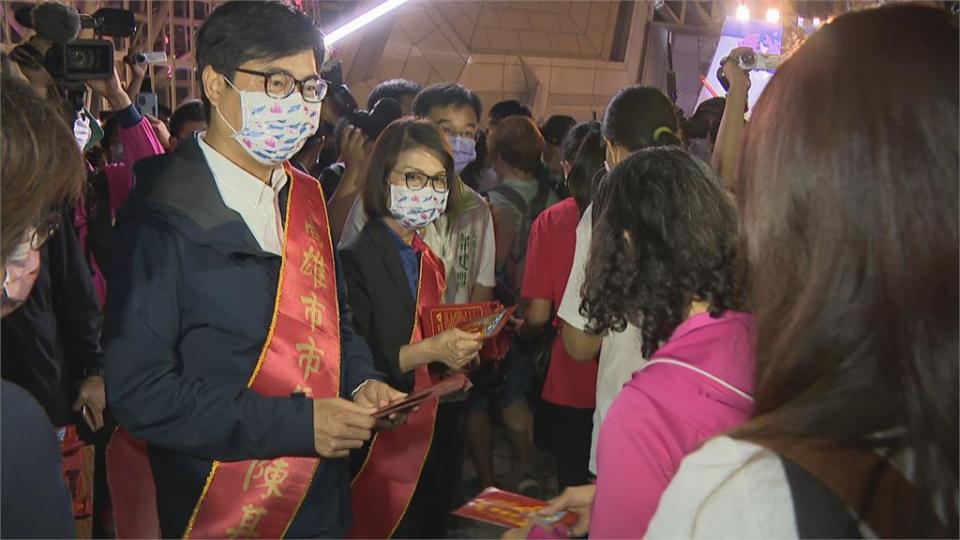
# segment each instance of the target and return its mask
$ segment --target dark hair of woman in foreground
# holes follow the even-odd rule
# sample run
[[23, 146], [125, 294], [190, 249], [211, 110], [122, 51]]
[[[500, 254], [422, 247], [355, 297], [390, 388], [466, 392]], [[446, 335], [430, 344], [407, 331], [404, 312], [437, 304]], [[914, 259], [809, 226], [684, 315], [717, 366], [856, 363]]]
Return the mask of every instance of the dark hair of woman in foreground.
[[[732, 436], [822, 440], [840, 448], [871, 448], [890, 454], [906, 449], [916, 463], [913, 481], [923, 496], [945, 513], [947, 530], [957, 535], [958, 445], [958, 134], [958, 21], [942, 11], [915, 5], [897, 5], [843, 15], [814, 34], [778, 71], [760, 97], [748, 126], [738, 169], [738, 203], [751, 283], [749, 301], [758, 323], [755, 419]], [[920, 523], [915, 531], [920, 535], [931, 525]]]

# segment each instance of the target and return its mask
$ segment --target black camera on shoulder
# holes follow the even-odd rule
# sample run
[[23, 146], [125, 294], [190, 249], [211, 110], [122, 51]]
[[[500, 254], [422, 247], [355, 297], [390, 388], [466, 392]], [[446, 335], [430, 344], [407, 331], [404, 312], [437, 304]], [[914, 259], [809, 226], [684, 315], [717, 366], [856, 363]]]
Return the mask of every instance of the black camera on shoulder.
[[50, 44], [43, 54], [34, 44], [22, 45], [23, 50], [15, 60], [21, 61], [23, 52], [28, 54], [34, 62], [42, 65], [59, 84], [97, 79], [107, 79], [112, 76], [114, 68], [114, 48], [112, 42], [102, 39], [77, 39], [81, 29], [92, 29], [97, 36], [118, 37], [130, 37], [136, 32], [136, 22], [133, 12], [123, 9], [103, 8], [90, 15], [79, 14], [73, 7], [55, 2], [47, 2], [33, 6], [26, 6], [16, 10], [15, 18], [22, 25], [35, 30], [38, 38]]
[[388, 125], [402, 116], [402, 111], [399, 104], [391, 98], [384, 98], [379, 100], [370, 111], [361, 110], [355, 98], [343, 81], [342, 70], [342, 63], [338, 60], [332, 60], [324, 63], [322, 70], [323, 78], [328, 81], [329, 87], [327, 100], [341, 117], [346, 119], [348, 123], [359, 129], [371, 140], [376, 140], [380, 134]]

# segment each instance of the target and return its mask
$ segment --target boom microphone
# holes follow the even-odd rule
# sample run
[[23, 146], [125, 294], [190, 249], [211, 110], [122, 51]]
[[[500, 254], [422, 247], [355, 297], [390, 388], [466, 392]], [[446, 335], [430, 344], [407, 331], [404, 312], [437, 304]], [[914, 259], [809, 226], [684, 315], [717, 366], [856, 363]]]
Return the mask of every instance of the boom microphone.
[[65, 44], [77, 38], [81, 28], [81, 22], [79, 14], [75, 8], [56, 2], [47, 2], [36, 5], [32, 12], [32, 20], [34, 29], [40, 37], [52, 42], [60, 44]]

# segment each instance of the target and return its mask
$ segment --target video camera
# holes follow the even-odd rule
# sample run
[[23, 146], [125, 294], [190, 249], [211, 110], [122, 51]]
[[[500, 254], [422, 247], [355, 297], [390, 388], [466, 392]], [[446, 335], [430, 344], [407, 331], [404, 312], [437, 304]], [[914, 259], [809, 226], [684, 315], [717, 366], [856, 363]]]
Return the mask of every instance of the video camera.
[[81, 15], [73, 7], [54, 2], [46, 2], [37, 5], [18, 8], [15, 12], [15, 18], [21, 25], [35, 30], [38, 40], [17, 46], [11, 53], [11, 59], [34, 69], [42, 68], [46, 70], [71, 101], [76, 104], [76, 93], [80, 91], [81, 99], [85, 80], [108, 79], [114, 74], [114, 46], [111, 41], [103, 39], [77, 39], [81, 29], [92, 29], [98, 37], [131, 37], [136, 31], [136, 22], [133, 12], [123, 9], [103, 8], [90, 15]]
[[730, 82], [724, 74], [723, 65], [726, 61], [731, 61], [736, 62], [739, 68], [745, 71], [758, 70], [775, 71], [783, 61], [783, 56], [779, 55], [771, 55], [753, 52], [750, 52], [744, 52], [737, 57], [728, 57], [720, 61], [716, 74], [718, 80], [725, 91], [729, 91]]
[[388, 125], [402, 116], [402, 111], [399, 104], [391, 98], [384, 98], [378, 101], [370, 111], [361, 110], [356, 100], [348, 88], [343, 82], [341, 61], [333, 60], [325, 63], [321, 70], [323, 77], [329, 83], [328, 100], [338, 114], [363, 132], [371, 140], [376, 140], [380, 134]]

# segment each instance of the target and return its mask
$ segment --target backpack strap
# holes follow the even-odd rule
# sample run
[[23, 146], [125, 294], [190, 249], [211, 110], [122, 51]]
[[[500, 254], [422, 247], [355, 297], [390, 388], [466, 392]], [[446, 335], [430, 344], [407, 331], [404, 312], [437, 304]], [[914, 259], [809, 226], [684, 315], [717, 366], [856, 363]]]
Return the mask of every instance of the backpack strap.
[[550, 186], [544, 182], [538, 182], [538, 190], [536, 195], [531, 202], [530, 209], [531, 210], [530, 219], [531, 223], [545, 210], [547, 201], [550, 193]]
[[506, 198], [510, 204], [516, 208], [522, 215], [526, 216], [529, 208], [523, 197], [517, 190], [510, 186], [505, 184], [501, 184], [490, 190], [490, 191], [498, 194]]
[[890, 458], [870, 448], [840, 448], [830, 442], [789, 438], [769, 438], [749, 435], [738, 439], [749, 441], [769, 449], [798, 466], [817, 479], [841, 500], [864, 523], [880, 538], [915, 538], [919, 535], [934, 538], [955, 538], [957, 533], [951, 535], [936, 514], [931, 504], [917, 489], [891, 462]]

